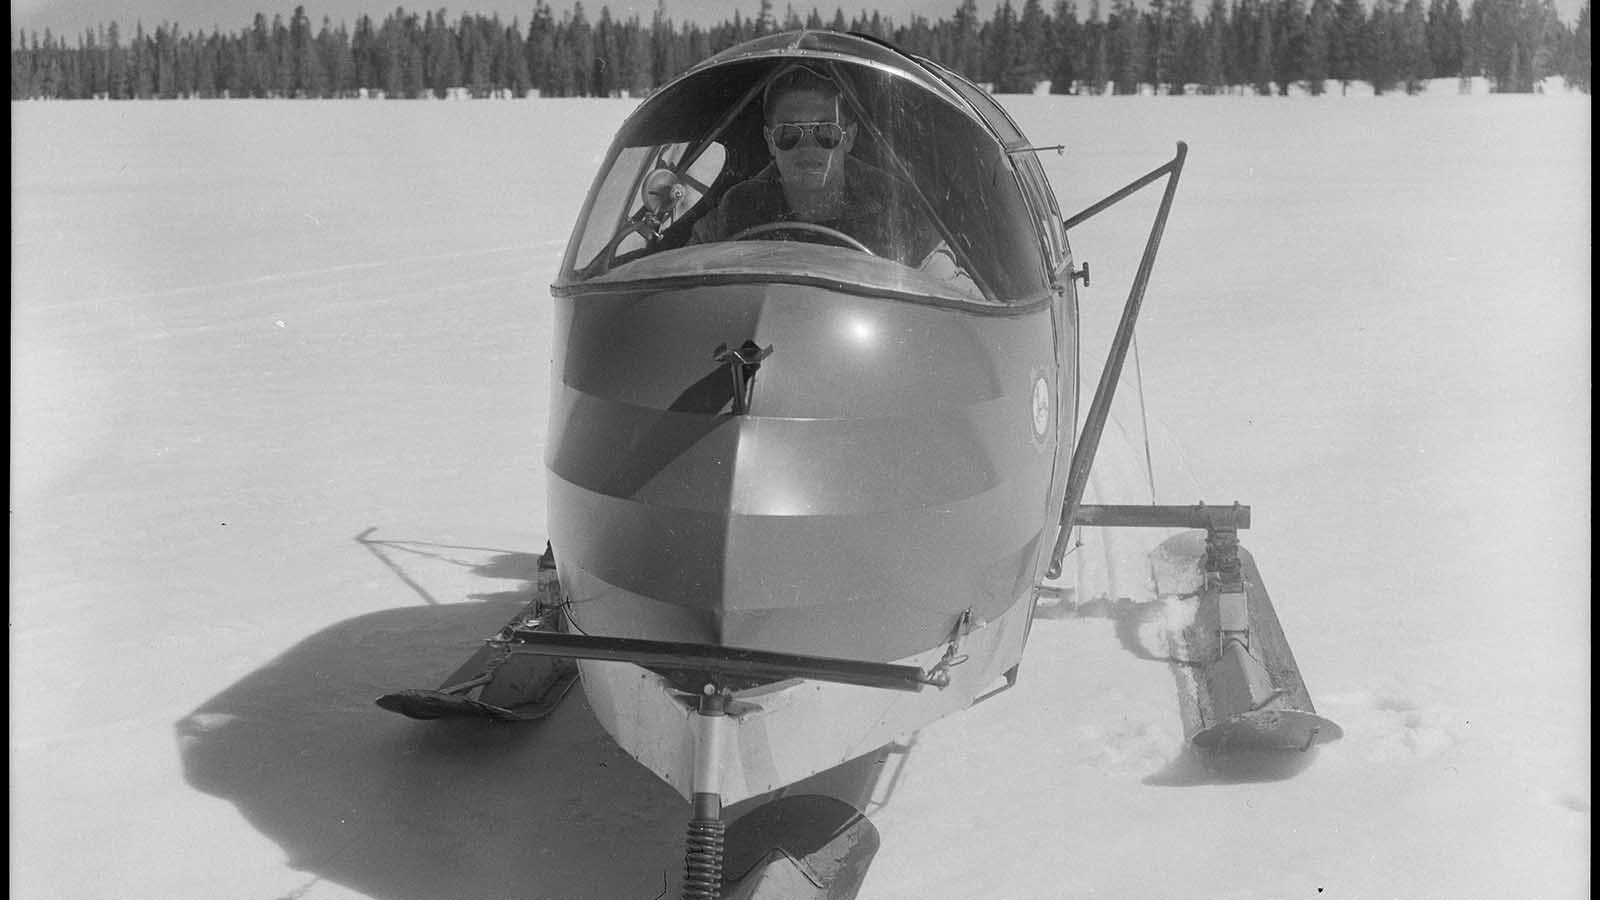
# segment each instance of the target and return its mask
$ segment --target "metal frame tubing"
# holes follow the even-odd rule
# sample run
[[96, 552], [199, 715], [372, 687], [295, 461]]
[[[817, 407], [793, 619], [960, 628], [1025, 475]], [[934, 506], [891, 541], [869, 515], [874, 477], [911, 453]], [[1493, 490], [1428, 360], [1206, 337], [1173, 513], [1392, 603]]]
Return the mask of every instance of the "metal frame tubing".
[[1172, 160], [1065, 221], [1064, 228], [1072, 228], [1164, 176], [1169, 176], [1165, 190], [1086, 420], [1072, 459], [1060, 522], [1061, 528], [1052, 551], [1047, 578], [1059, 578], [1076, 510], [1082, 498], [1119, 378], [1133, 335], [1141, 305], [1187, 153], [1187, 144], [1178, 141], [1176, 154]]

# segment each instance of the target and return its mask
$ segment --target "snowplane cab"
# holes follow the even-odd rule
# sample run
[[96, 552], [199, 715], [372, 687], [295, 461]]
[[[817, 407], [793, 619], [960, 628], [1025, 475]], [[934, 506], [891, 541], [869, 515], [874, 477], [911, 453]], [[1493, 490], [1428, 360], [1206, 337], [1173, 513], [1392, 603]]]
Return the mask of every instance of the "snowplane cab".
[[[861, 36], [807, 30], [763, 38], [708, 59], [645, 100], [622, 127], [588, 196], [553, 291], [557, 306], [548, 449], [549, 528], [572, 631], [582, 635], [774, 653], [845, 663], [891, 663], [932, 670], [949, 655], [941, 690], [897, 692], [806, 677], [805, 665], [713, 688], [732, 688], [720, 787], [727, 802], [769, 791], [885, 744], [969, 703], [1017, 666], [1037, 583], [1055, 533], [1074, 413], [1075, 303], [1060, 212], [1023, 135], [986, 93], [949, 71]], [[910, 256], [796, 229], [699, 241], [693, 231], [728, 191], [772, 165], [761, 105], [765, 85], [798, 62], [831, 78], [858, 129], [852, 157], [886, 174], [901, 203], [930, 221], [934, 251]], [[690, 712], [704, 687], [616, 661], [585, 661], [584, 686], [601, 719], [624, 747], [689, 797], [692, 793]]]

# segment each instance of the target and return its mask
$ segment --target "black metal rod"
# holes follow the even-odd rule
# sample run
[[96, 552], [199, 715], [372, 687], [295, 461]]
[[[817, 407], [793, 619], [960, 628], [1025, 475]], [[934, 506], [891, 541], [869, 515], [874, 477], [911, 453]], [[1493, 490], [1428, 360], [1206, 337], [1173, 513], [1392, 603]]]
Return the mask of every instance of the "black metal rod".
[[1061, 517], [1061, 528], [1052, 551], [1047, 576], [1053, 579], [1059, 577], [1076, 509], [1081, 500], [1133, 335], [1143, 298], [1158, 250], [1187, 153], [1187, 145], [1179, 141], [1175, 157], [1171, 161], [1068, 221], [1068, 228], [1167, 174], [1169, 178], [1115, 335], [1081, 435], [1073, 454]]
[[711, 645], [520, 630], [511, 633], [510, 652], [570, 658], [621, 661], [647, 667], [774, 679], [794, 677], [911, 692], [920, 691], [924, 685], [935, 683], [929, 674], [916, 666], [781, 653]]
[[1063, 230], [1069, 230], [1117, 203], [1163, 176], [1175, 166], [1181, 169], [1183, 157], [1186, 153], [1186, 145], [1180, 142], [1179, 156], [1096, 203], [1063, 221]]
[[1115, 527], [1159, 527], [1248, 529], [1250, 524], [1250, 507], [1238, 504], [1223, 506], [1198, 505], [1190, 506], [1150, 505], [1099, 505], [1081, 504], [1075, 509], [1071, 525]]

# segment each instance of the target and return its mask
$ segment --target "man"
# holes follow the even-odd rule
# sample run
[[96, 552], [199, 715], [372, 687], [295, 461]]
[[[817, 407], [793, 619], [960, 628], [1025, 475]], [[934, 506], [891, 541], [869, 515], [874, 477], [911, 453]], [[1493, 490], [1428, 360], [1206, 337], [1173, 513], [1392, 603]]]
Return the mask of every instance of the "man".
[[[919, 209], [909, 187], [884, 172], [850, 156], [860, 125], [851, 119], [836, 84], [828, 76], [811, 67], [795, 65], [770, 82], [763, 97], [765, 143], [773, 161], [755, 176], [728, 189], [715, 209], [695, 224], [691, 243], [725, 240], [755, 225], [782, 222], [805, 222], [828, 227], [861, 241], [876, 254], [913, 266], [923, 263], [939, 243], [938, 234]], [[790, 236], [822, 241], [796, 229]]]

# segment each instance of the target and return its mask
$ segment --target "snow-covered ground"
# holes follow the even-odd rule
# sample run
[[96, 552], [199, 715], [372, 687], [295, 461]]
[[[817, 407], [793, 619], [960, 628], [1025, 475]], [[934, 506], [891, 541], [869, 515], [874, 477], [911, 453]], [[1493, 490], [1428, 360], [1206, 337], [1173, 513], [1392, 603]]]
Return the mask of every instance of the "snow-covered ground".
[[[599, 158], [631, 102], [440, 103], [230, 102], [12, 104], [12, 442], [10, 496], [11, 896], [27, 898], [517, 898], [650, 900], [680, 864], [683, 802], [611, 744], [576, 694], [551, 720], [525, 727], [409, 722], [371, 704], [387, 688], [434, 685], [517, 606], [544, 540], [543, 436], [551, 320], [546, 289]], [[1590, 884], [1590, 104], [1588, 97], [1006, 98], [1030, 137], [1069, 148], [1044, 160], [1070, 213], [1167, 160], [1180, 139], [1192, 148], [1138, 335], [1161, 502], [1249, 502], [1255, 526], [1246, 533], [1319, 710], [1342, 724], [1346, 735], [1290, 768], [1213, 772], [1184, 751], [1173, 681], [1164, 666], [1130, 653], [1110, 619], [1050, 619], [1036, 625], [1017, 689], [922, 732], [876, 822], [884, 840], [861, 900], [1096, 897], [1339, 898], [1579, 897]], [[1085, 369], [1096, 371], [1156, 203], [1153, 190], [1072, 235], [1095, 280], [1085, 294]], [[1111, 473], [1098, 486], [1109, 495], [1144, 481]]]

